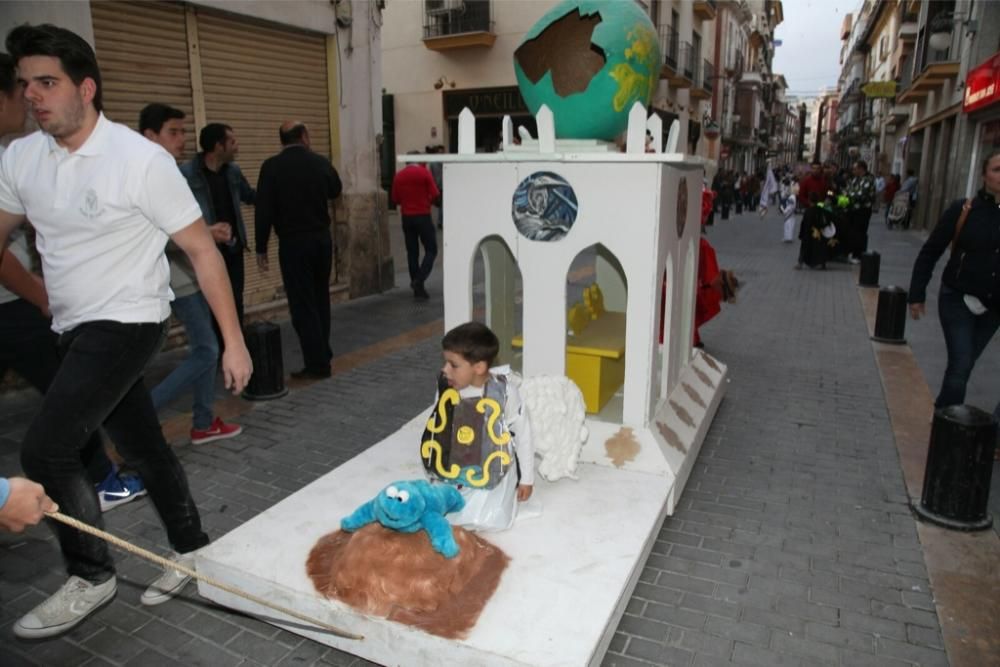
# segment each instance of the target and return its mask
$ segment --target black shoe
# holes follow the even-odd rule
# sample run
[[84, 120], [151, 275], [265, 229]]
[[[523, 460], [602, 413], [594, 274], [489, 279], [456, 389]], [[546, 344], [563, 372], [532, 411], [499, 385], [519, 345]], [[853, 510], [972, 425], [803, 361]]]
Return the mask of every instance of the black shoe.
[[422, 283], [420, 283], [413, 288], [414, 299], [420, 301], [425, 301], [429, 299], [429, 294], [425, 289]]
[[305, 368], [298, 371], [294, 371], [290, 374], [293, 379], [325, 379], [331, 377], [331, 371], [329, 367], [325, 369]]

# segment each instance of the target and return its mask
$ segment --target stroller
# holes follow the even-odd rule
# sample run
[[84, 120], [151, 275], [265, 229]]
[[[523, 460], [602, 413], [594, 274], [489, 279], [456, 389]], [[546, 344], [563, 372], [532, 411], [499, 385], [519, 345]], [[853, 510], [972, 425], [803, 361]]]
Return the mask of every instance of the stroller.
[[898, 225], [902, 227], [907, 227], [908, 223], [910, 204], [910, 192], [897, 192], [894, 196], [886, 215], [886, 223], [888, 228], [892, 229], [894, 225]]

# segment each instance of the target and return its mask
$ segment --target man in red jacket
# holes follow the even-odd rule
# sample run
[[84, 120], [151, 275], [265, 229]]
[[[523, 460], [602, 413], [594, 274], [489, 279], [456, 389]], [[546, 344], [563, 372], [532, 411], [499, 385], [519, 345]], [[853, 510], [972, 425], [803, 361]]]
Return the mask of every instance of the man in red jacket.
[[[437, 255], [437, 245], [436, 232], [431, 216], [431, 206], [441, 196], [431, 174], [424, 164], [412, 163], [395, 174], [391, 189], [391, 198], [400, 208], [403, 229], [407, 253], [408, 267], [414, 299], [426, 301], [429, 297], [424, 284], [430, 273]], [[423, 261], [419, 260], [419, 247], [418, 243], [423, 246], [424, 254]]]
[[824, 174], [822, 164], [818, 161], [814, 161], [811, 166], [811, 172], [801, 179], [799, 183], [798, 201], [801, 208], [805, 209], [811, 205], [810, 200], [810, 193], [816, 192], [818, 201], [824, 201], [828, 187], [827, 179]]

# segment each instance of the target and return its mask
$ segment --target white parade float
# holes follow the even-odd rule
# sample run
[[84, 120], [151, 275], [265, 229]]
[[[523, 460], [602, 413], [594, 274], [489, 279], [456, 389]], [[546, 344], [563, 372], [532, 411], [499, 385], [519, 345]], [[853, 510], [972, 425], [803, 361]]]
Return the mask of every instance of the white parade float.
[[[403, 160], [444, 161], [444, 317], [446, 330], [473, 318], [473, 270], [478, 258], [485, 271], [484, 319], [502, 339], [501, 355], [527, 377], [568, 375], [582, 386], [587, 403], [586, 433], [572, 479], [549, 482], [538, 478], [534, 496], [542, 505], [540, 517], [520, 518], [510, 531], [483, 535], [511, 558], [498, 587], [467, 638], [452, 641], [386, 619], [367, 616], [317, 593], [305, 570], [306, 558], [317, 540], [339, 527], [339, 520], [392, 481], [424, 477], [418, 447], [430, 406], [397, 432], [202, 550], [196, 562], [199, 572], [364, 636], [357, 641], [318, 631], [218, 589], [199, 583], [201, 595], [322, 643], [385, 665], [592, 665], [601, 661], [665, 516], [673, 512], [725, 389], [726, 367], [692, 345], [702, 185], [705, 161], [676, 152], [676, 121], [664, 148], [659, 120], [637, 103], [629, 115], [625, 152], [608, 142], [556, 139], [551, 114], [544, 106], [537, 115], [538, 137], [515, 144], [510, 119], [504, 119], [503, 153], [476, 154], [474, 118], [467, 109], [460, 118], [458, 154], [404, 157]], [[575, 258], [591, 252], [594, 288], [585, 286], [581, 303], [569, 303], [567, 277]], [[515, 315], [514, 277], [519, 270], [523, 308], [520, 320]], [[556, 225], [544, 209], [557, 198]], [[644, 151], [648, 129], [654, 138], [653, 152]], [[666, 332], [660, 344], [661, 307]], [[548, 201], [531, 188], [548, 189]]]

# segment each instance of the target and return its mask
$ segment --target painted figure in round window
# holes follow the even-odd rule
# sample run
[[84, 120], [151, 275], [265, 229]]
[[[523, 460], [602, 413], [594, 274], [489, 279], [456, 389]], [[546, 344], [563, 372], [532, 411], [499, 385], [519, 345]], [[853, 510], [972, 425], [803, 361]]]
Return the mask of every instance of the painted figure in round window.
[[512, 204], [512, 218], [519, 232], [528, 239], [540, 241], [557, 241], [566, 235], [576, 220], [578, 207], [577, 199], [573, 189], [566, 180], [557, 174], [550, 172], [536, 172], [521, 182], [514, 192]]

